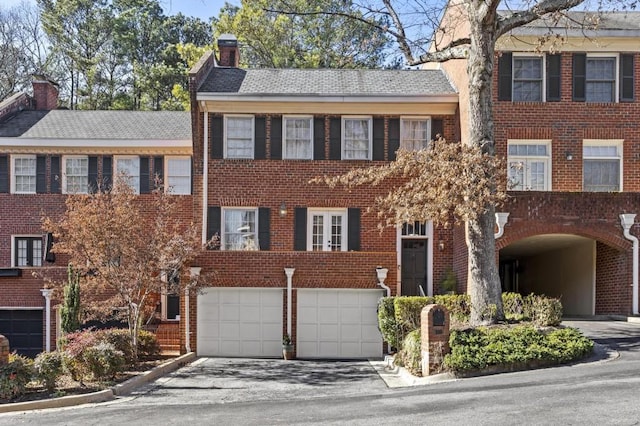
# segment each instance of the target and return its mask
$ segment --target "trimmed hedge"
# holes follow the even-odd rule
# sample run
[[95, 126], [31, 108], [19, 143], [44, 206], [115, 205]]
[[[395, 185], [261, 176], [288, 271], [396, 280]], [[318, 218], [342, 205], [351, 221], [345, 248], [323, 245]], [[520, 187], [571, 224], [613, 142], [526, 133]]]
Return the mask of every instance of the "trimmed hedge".
[[500, 367], [507, 370], [516, 370], [536, 366], [559, 364], [580, 359], [591, 353], [593, 349], [593, 342], [582, 335], [581, 331], [571, 328], [556, 329], [549, 331], [540, 330], [532, 326], [518, 326], [509, 328], [488, 327], [481, 327], [465, 330], [452, 330], [449, 342], [452, 353], [445, 356], [444, 363], [446, 368], [457, 374], [467, 374], [490, 367]]

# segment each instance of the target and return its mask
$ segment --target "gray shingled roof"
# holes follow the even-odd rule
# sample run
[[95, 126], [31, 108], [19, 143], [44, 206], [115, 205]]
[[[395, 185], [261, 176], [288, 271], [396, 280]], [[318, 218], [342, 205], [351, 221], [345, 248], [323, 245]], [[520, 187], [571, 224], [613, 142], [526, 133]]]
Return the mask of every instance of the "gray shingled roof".
[[360, 70], [326, 69], [241, 69], [220, 67], [213, 68], [197, 91], [201, 93], [235, 93], [245, 95], [329, 96], [402, 96], [455, 94], [454, 89], [441, 71], [437, 70]]
[[[530, 23], [522, 27], [514, 29], [512, 32], [517, 33], [524, 33], [536, 29], [548, 31], [550, 27], [563, 30], [570, 29], [585, 29], [597, 32], [623, 32], [630, 35], [640, 36], [640, 12], [635, 11], [617, 12], [603, 12], [599, 13], [591, 11], [572, 11], [566, 13], [567, 17], [563, 17], [556, 23], [548, 16]], [[506, 15], [512, 12], [504, 11], [500, 11], [501, 15]]]
[[140, 140], [191, 140], [191, 120], [189, 112], [158, 111], [92, 111], [54, 110], [52, 111], [23, 111], [0, 123], [0, 137], [45, 138], [76, 139], [108, 139], [115, 140], [119, 139]]

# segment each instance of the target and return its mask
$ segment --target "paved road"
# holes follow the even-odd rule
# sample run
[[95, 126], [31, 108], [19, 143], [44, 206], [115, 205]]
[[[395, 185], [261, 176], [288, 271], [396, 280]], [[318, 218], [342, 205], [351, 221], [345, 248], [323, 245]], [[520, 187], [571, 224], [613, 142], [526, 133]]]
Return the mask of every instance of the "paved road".
[[37, 412], [0, 415], [0, 425], [39, 424], [55, 425], [166, 424], [172, 423], [248, 425], [291, 424], [435, 424], [453, 425], [480, 424], [587, 424], [640, 424], [640, 324], [579, 321], [570, 323], [583, 329], [587, 335], [617, 348], [621, 357], [611, 361], [583, 364], [446, 382], [415, 388], [387, 389], [367, 362], [322, 363], [298, 361], [206, 359], [186, 367], [127, 398], [109, 403]]

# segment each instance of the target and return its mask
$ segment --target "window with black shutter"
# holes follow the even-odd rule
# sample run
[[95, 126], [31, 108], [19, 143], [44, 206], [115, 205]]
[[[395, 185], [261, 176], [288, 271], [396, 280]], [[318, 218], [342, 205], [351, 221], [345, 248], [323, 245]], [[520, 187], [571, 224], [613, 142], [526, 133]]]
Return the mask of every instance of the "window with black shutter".
[[270, 208], [260, 207], [258, 210], [258, 241], [260, 250], [270, 250], [270, 222], [271, 212]]
[[550, 54], [546, 56], [546, 68], [547, 86], [546, 101], [552, 102], [556, 102], [561, 100], [561, 54]]
[[[209, 206], [207, 210], [207, 239], [210, 243], [207, 249], [220, 249], [220, 243], [219, 239], [221, 235], [221, 208], [218, 206]], [[214, 241], [214, 237], [216, 237], [218, 241]]]
[[151, 175], [150, 166], [151, 168], [150, 162], [150, 158], [145, 156], [139, 158], [140, 164], [140, 186], [139, 188], [140, 194], [146, 194], [150, 193], [151, 188], [150, 183]]
[[97, 192], [99, 188], [98, 173], [98, 158], [94, 156], [88, 156], [88, 187], [89, 193], [93, 193]]
[[265, 117], [255, 117], [255, 134], [254, 141], [255, 145], [254, 150], [254, 159], [261, 160], [266, 158], [266, 121]]
[[271, 154], [270, 158], [275, 160], [283, 158], [282, 151], [282, 117], [278, 116], [279, 117], [272, 117], [271, 119], [270, 138]]
[[358, 208], [348, 208], [348, 251], [360, 251], [360, 222], [361, 210]]
[[307, 248], [307, 208], [299, 207], [294, 208], [294, 251], [305, 251]]
[[330, 118], [329, 153], [329, 160], [341, 160], [341, 118]]
[[634, 91], [634, 54], [620, 54], [620, 102], [633, 102], [635, 98]]
[[586, 101], [586, 54], [582, 53], [574, 53], [572, 57], [573, 85], [573, 95], [572, 97], [574, 101]]
[[9, 177], [8, 156], [6, 155], [0, 155], [0, 193], [9, 193]]
[[315, 117], [314, 120], [314, 128], [313, 132], [314, 138], [313, 159], [318, 160], [325, 160], [325, 117]]
[[42, 194], [47, 192], [46, 183], [46, 156], [42, 155], [38, 155], [36, 158], [36, 193]]
[[373, 155], [372, 159], [375, 161], [384, 161], [384, 118], [373, 118]]
[[210, 121], [210, 132], [211, 136], [210, 141], [211, 147], [210, 145], [211, 159], [222, 159], [224, 150], [224, 132], [223, 117], [212, 117]]
[[102, 156], [102, 181], [104, 186], [104, 190], [108, 192], [111, 188], [113, 179], [113, 157], [109, 156]]
[[502, 52], [498, 59], [498, 100], [505, 101], [510, 101], [512, 98], [512, 52]]
[[153, 159], [153, 175], [152, 177], [154, 185], [154, 188], [158, 188], [163, 186], [165, 182], [164, 173], [164, 156], [155, 156]]
[[51, 164], [50, 169], [50, 189], [51, 193], [61, 193], [61, 183], [62, 179], [61, 170], [61, 160], [60, 156], [51, 156], [50, 159]]
[[397, 119], [389, 119], [388, 126], [388, 156], [390, 161], [394, 161], [396, 158], [396, 152], [400, 146], [400, 119], [396, 118]]

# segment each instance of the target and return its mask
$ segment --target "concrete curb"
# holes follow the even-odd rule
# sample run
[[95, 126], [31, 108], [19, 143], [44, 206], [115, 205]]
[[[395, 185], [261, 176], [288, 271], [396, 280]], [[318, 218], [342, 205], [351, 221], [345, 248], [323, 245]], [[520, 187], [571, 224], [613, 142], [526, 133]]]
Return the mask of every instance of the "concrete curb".
[[144, 373], [112, 387], [101, 391], [79, 395], [73, 395], [56, 398], [42, 400], [4, 404], [0, 405], [0, 413], [6, 413], [10, 412], [52, 408], [59, 408], [90, 403], [97, 403], [112, 400], [117, 396], [125, 395], [131, 392], [135, 389], [192, 362], [196, 357], [195, 352], [191, 352], [168, 361]]

